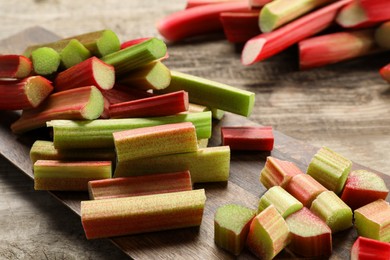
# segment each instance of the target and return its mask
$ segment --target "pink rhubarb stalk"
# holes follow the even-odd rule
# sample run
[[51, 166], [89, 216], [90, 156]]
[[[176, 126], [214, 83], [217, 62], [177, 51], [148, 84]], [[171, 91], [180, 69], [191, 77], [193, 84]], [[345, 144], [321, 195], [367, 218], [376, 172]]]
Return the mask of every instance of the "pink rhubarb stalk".
[[31, 72], [32, 70], [32, 62], [27, 57], [19, 55], [0, 55], [0, 78], [14, 78], [19, 79], [27, 77]]
[[230, 150], [241, 150], [264, 151], [270, 151], [273, 149], [274, 139], [272, 127], [255, 126], [230, 127], [224, 126], [226, 127], [221, 127], [221, 131], [222, 145], [230, 146]]
[[287, 186], [291, 179], [296, 175], [303, 174], [301, 170], [292, 162], [284, 161], [278, 159], [270, 156], [268, 156], [264, 167], [261, 172], [260, 178], [260, 182], [268, 189], [274, 186], [280, 186], [284, 188]]
[[229, 42], [236, 43], [243, 43], [255, 36], [261, 33], [258, 25], [259, 13], [258, 9], [253, 11], [243, 12], [225, 12], [220, 14], [220, 19], [226, 37]]
[[390, 64], [387, 65], [380, 69], [380, 74], [384, 80], [385, 80], [390, 83]]
[[123, 42], [120, 46], [120, 49], [124, 49], [128, 47], [130, 47], [137, 44], [144, 42], [152, 38], [153, 37], [141, 37], [143, 38], [138, 38], [126, 41], [127, 42]]

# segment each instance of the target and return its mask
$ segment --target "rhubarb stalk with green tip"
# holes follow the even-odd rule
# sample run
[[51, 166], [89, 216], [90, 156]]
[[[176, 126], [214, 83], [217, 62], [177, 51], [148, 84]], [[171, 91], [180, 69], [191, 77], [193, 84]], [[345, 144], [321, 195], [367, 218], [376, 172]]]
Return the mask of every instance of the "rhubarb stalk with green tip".
[[39, 75], [48, 76], [52, 75], [53, 73], [57, 72], [58, 69], [60, 65], [61, 60], [60, 55], [57, 51], [52, 48], [46, 47], [42, 47], [35, 50], [31, 53], [31, 58], [33, 65], [34, 72]]
[[61, 65], [66, 69], [78, 64], [92, 56], [89, 50], [77, 40], [73, 39], [59, 52], [61, 60]]
[[302, 174], [302, 172], [294, 163], [286, 161], [280, 160], [274, 157], [268, 156], [265, 165], [260, 174], [260, 182], [268, 189], [274, 186], [280, 186], [285, 188], [288, 184], [293, 176], [300, 174]]

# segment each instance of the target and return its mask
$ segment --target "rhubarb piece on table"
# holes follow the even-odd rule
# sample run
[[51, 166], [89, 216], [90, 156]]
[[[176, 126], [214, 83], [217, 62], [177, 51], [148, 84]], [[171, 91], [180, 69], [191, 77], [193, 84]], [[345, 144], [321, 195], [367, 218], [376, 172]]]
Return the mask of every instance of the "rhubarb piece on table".
[[310, 210], [324, 221], [325, 221], [332, 231], [332, 233], [348, 229], [352, 226], [352, 212], [351, 208], [347, 205], [332, 191], [324, 191], [313, 201], [311, 205]]
[[123, 161], [141, 158], [165, 155], [166, 154], [178, 153], [193, 152], [198, 150], [197, 140], [195, 126], [189, 122], [184, 122], [182, 123], [168, 124], [141, 128], [121, 131], [113, 133], [116, 153], [118, 161]]
[[302, 209], [292, 214], [286, 218], [286, 222], [289, 228], [291, 236], [291, 242], [288, 247], [294, 252], [302, 256], [307, 257], [326, 257], [331, 255], [332, 251], [332, 239], [331, 230], [328, 226], [323, 220], [318, 217], [307, 208], [303, 207]]
[[354, 215], [355, 220], [354, 224], [356, 228], [359, 235], [365, 237], [385, 242], [390, 242], [390, 207], [389, 202], [379, 199], [355, 210]]
[[351, 260], [386, 260], [390, 259], [390, 243], [383, 242], [373, 239], [367, 238], [360, 236], [359, 236], [354, 243], [351, 250]]
[[390, 83], [390, 64], [387, 65], [380, 69], [380, 74], [384, 80], [385, 80]]
[[22, 80], [0, 80], [0, 110], [21, 110], [35, 108], [41, 104], [49, 95], [53, 91], [53, 87], [50, 81], [40, 76], [31, 76]]
[[381, 47], [386, 49], [390, 49], [390, 21], [389, 21], [380, 25], [375, 31], [375, 40], [377, 44]]
[[26, 77], [29, 76], [32, 70], [32, 64], [31, 60], [24, 56], [18, 55], [0, 55], [0, 78], [10, 78], [21, 79]]
[[364, 170], [358, 170], [350, 173], [347, 179], [346, 184], [344, 188], [342, 193], [341, 198], [344, 202], [354, 210], [363, 206], [379, 199], [385, 200], [389, 192], [388, 188], [382, 178], [375, 173]]
[[34, 163], [34, 190], [59, 190], [64, 191], [83, 190], [88, 191], [88, 182], [92, 180], [111, 178], [111, 161], [91, 161], [69, 162], [53, 160], [39, 160]]
[[162, 117], [142, 118], [112, 119], [97, 119], [92, 121], [78, 120], [53, 120], [47, 123], [47, 126], [53, 127], [54, 135], [54, 144], [57, 149], [84, 148], [101, 148], [114, 147], [113, 132], [138, 128], [145, 127], [184, 122], [189, 122], [193, 123], [196, 129], [196, 134], [199, 139], [211, 137], [211, 112], [204, 112], [200, 113], [180, 114]]
[[273, 134], [272, 127], [264, 126], [237, 126], [239, 127], [234, 126], [230, 127], [226, 126], [221, 128], [221, 133], [222, 145], [229, 145], [231, 150], [240, 150], [263, 151], [272, 151], [274, 143], [274, 138]]
[[133, 100], [150, 97], [154, 96], [155, 95], [151, 93], [143, 90], [130, 87], [119, 84], [114, 84], [114, 87], [108, 90], [102, 90], [103, 95], [110, 105], [113, 104], [130, 101]]
[[337, 14], [339, 9], [346, 4], [350, 3], [353, 0], [342, 0], [321, 8], [295, 20], [276, 30], [268, 33], [261, 34], [249, 40], [245, 45], [242, 54], [241, 60], [244, 65], [250, 65], [270, 57], [286, 49], [292, 45], [306, 38], [314, 35], [329, 27], [332, 23]]
[[260, 182], [268, 189], [274, 186], [280, 186], [286, 188], [292, 177], [296, 175], [302, 174], [302, 172], [294, 163], [286, 161], [280, 160], [274, 157], [268, 156], [265, 165], [260, 174]]
[[255, 93], [210, 80], [175, 71], [171, 71], [171, 84], [167, 87], [159, 92], [164, 93], [173, 92], [181, 90], [188, 92], [190, 102], [210, 107], [219, 109], [241, 115], [245, 116], [249, 116], [253, 110], [255, 99]]
[[31, 58], [33, 65], [34, 72], [39, 75], [47, 76], [57, 72], [58, 69], [61, 61], [59, 53], [53, 49], [48, 47], [42, 47], [35, 50], [31, 53]]
[[59, 52], [61, 60], [61, 65], [66, 69], [71, 67], [82, 62], [82, 61], [86, 60], [91, 57], [91, 54], [89, 50], [82, 44], [77, 40], [75, 39], [71, 39], [68, 44]]
[[222, 248], [235, 255], [239, 255], [244, 248], [247, 237], [252, 219], [256, 216], [256, 211], [240, 205], [234, 204], [228, 204], [219, 207], [216, 212], [214, 218], [214, 239], [216, 244]]
[[78, 88], [55, 93], [49, 96], [42, 105], [33, 109], [24, 110], [21, 117], [15, 122], [11, 126], [12, 131], [18, 134], [22, 133], [45, 126], [48, 121], [56, 119], [81, 119], [92, 120], [97, 118], [102, 114], [104, 107], [104, 101], [101, 93], [95, 86], [88, 86], [84, 87]]
[[258, 212], [261, 212], [266, 209], [269, 205], [273, 205], [278, 211], [282, 216], [284, 218], [299, 210], [303, 207], [302, 203], [300, 202], [290, 194], [281, 187], [279, 186], [274, 186], [269, 189], [261, 196], [258, 207]]
[[114, 87], [115, 79], [115, 72], [113, 67], [103, 62], [99, 59], [95, 57], [92, 57], [66, 70], [59, 73], [56, 77], [54, 83], [56, 91], [60, 91], [92, 85], [102, 90], [108, 90]]
[[179, 153], [160, 156], [149, 157], [146, 159], [142, 158], [123, 162], [119, 161], [115, 169], [114, 176], [115, 178], [120, 177], [146, 175], [150, 174], [174, 172], [188, 170], [190, 171], [192, 183], [219, 182], [228, 182], [230, 166], [230, 150], [228, 146], [218, 146], [216, 147], [210, 147], [199, 149], [195, 152]]
[[275, 257], [279, 252], [287, 246], [290, 241], [290, 234], [288, 226], [285, 220], [279, 213], [274, 206], [271, 205], [256, 216], [251, 223], [246, 243], [248, 247], [255, 255], [261, 259], [271, 259]]
[[348, 159], [326, 147], [322, 147], [314, 156], [311, 161], [306, 172], [328, 189], [333, 191], [337, 194], [340, 194], [344, 186], [349, 173], [352, 166], [352, 162]]
[[259, 27], [258, 23], [259, 15], [259, 10], [251, 10], [253, 11], [241, 12], [224, 12], [220, 14], [220, 21], [221, 21], [225, 36], [229, 42], [236, 43], [244, 43], [248, 40], [257, 35], [261, 33]]
[[181, 228], [200, 226], [202, 220], [206, 197], [204, 189], [196, 190], [168, 193], [131, 197], [97, 200], [81, 201], [81, 217], [82, 223], [87, 239], [103, 238], [108, 237], [127, 235]]
[[90, 198], [95, 200], [115, 198], [135, 196], [148, 195], [160, 193], [177, 192], [181, 191], [192, 190], [191, 176], [189, 171], [182, 171], [184, 172], [179, 172], [159, 174], [155, 174], [140, 176], [125, 177], [91, 181], [88, 183], [88, 187]]
[[287, 192], [288, 192], [298, 200], [306, 207], [310, 208], [313, 201], [318, 195], [327, 190], [326, 188], [314, 179], [314, 178], [307, 174], [299, 174], [294, 176], [293, 176], [285, 188]]

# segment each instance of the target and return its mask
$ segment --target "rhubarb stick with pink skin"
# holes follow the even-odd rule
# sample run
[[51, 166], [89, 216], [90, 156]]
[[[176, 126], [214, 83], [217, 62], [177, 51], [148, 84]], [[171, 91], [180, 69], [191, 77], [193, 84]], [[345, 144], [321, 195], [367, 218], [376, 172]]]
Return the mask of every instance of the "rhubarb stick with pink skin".
[[31, 73], [32, 69], [32, 62], [27, 57], [19, 55], [0, 55], [0, 78], [10, 78], [21, 79], [27, 77]]

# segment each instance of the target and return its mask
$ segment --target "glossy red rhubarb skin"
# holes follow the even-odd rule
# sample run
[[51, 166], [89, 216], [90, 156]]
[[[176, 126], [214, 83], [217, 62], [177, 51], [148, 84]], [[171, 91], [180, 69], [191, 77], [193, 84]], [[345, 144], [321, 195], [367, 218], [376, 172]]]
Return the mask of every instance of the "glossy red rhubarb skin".
[[259, 10], [253, 10], [246, 12], [225, 12], [220, 14], [220, 19], [226, 37], [229, 42], [236, 43], [241, 43], [245, 42], [255, 36], [261, 33], [258, 24], [259, 14]]
[[178, 91], [174, 92], [141, 99], [110, 105], [109, 110], [110, 118], [119, 118], [142, 117], [152, 117], [173, 115], [179, 113], [187, 111], [189, 106], [188, 93], [184, 91]]
[[272, 127], [252, 126], [247, 127], [221, 127], [221, 131], [222, 145], [230, 146], [230, 150], [241, 150], [264, 151], [272, 151], [274, 143], [274, 138], [273, 134]]
[[131, 87], [119, 84], [115, 84], [113, 88], [109, 90], [105, 90], [101, 91], [103, 95], [107, 100], [110, 105], [129, 101], [145, 98], [151, 97], [155, 96], [155, 95], [149, 92]]
[[286, 188], [291, 179], [295, 176], [303, 173], [294, 163], [287, 161], [280, 160], [276, 158], [269, 156], [267, 158], [265, 166], [261, 173], [260, 180], [263, 185], [268, 189], [274, 186], [280, 186]]
[[390, 64], [387, 65], [380, 69], [380, 71], [379, 71], [381, 76], [382, 76], [383, 79], [390, 83]]
[[272, 32], [261, 34], [249, 40], [244, 47], [241, 60], [244, 65], [250, 65], [270, 57], [286, 49], [292, 45], [306, 38], [316, 34], [330, 26], [333, 22], [340, 8], [352, 1], [353, 0], [342, 0], [326, 6], [310, 13], [289, 23], [286, 25]]
[[354, 243], [351, 250], [351, 260], [386, 260], [390, 259], [390, 243], [383, 242], [376, 240], [360, 236], [359, 236]]
[[287, 191], [298, 200], [306, 207], [310, 208], [312, 202], [318, 195], [324, 191], [328, 190], [311, 176], [307, 174], [300, 174], [292, 177], [292, 178], [289, 182], [286, 187], [286, 191]]
[[20, 79], [26, 77], [31, 73], [32, 69], [32, 62], [27, 57], [19, 55], [0, 55], [0, 78], [11, 78]]
[[224, 3], [200, 6], [187, 9], [174, 13], [161, 20], [157, 24], [157, 29], [164, 38], [169, 41], [179, 41], [189, 37], [200, 35], [211, 32], [223, 30], [219, 18], [219, 14], [223, 12], [228, 12], [245, 11], [249, 9], [247, 2], [230, 2], [228, 3]]

